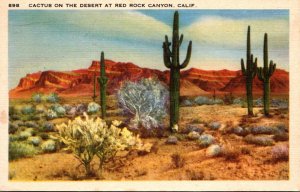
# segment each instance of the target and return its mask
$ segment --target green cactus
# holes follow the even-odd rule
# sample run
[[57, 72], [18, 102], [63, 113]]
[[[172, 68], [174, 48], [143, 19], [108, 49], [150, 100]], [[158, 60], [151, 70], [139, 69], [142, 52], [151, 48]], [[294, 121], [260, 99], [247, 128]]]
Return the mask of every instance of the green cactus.
[[97, 98], [96, 93], [96, 67], [94, 73], [94, 80], [93, 81], [94, 85], [93, 90], [93, 94], [92, 98], [95, 103], [96, 96]]
[[[192, 41], [189, 42], [186, 58], [182, 64], [180, 64], [179, 57], [179, 49], [182, 43], [183, 39], [183, 33], [179, 38], [179, 15], [177, 10], [174, 14], [173, 28], [173, 32], [172, 43], [168, 42], [168, 38], [167, 34], [165, 37], [165, 41], [163, 44], [163, 53], [164, 63], [166, 67], [170, 69], [170, 123], [171, 131], [173, 126], [178, 125], [179, 115], [179, 107], [180, 87], [180, 69], [181, 69], [185, 68], [188, 64], [191, 56], [192, 48]], [[172, 44], [172, 49], [171, 51], [170, 47]]]
[[263, 54], [264, 62], [264, 67], [259, 67], [258, 70], [258, 77], [263, 83], [264, 92], [263, 93], [264, 112], [264, 113], [267, 117], [269, 115], [270, 101], [270, 78], [276, 69], [276, 65], [271, 59], [269, 66], [268, 65], [268, 38], [267, 33], [265, 33], [264, 38], [264, 50]]
[[244, 61], [245, 60], [241, 59], [241, 64], [242, 74], [245, 76], [246, 80], [246, 92], [247, 96], [248, 114], [249, 116], [253, 116], [253, 101], [252, 88], [253, 80], [256, 74], [257, 70], [257, 58], [253, 59], [253, 54], [251, 54], [251, 50], [250, 33], [250, 26], [248, 26], [247, 37], [247, 56], [246, 67], [245, 69]]
[[104, 54], [105, 53], [101, 52], [100, 70], [100, 78], [99, 76], [98, 81], [100, 85], [100, 99], [101, 111], [101, 115], [102, 119], [105, 119], [106, 117], [106, 85], [107, 87], [108, 78], [106, 76], [105, 69], [105, 65]]

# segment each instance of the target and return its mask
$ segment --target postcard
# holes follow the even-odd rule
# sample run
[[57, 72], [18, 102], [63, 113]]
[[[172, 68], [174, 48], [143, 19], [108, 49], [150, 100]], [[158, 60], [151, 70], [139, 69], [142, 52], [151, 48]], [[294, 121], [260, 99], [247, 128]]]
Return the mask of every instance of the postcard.
[[179, 1], [168, 2], [156, 0], [150, 1], [112, 1], [80, 0], [46, 1], [4, 0], [1, 4], [1, 69], [0, 132], [1, 143], [0, 152], [0, 190], [11, 190], [98, 190], [129, 191], [134, 190], [183, 191], [220, 190], [230, 191], [275, 190], [287, 191], [300, 190], [299, 174], [300, 170], [299, 92], [300, 2], [279, 0], [266, 1], [224, 0], [210, 2], [189, 0], [184, 3]]

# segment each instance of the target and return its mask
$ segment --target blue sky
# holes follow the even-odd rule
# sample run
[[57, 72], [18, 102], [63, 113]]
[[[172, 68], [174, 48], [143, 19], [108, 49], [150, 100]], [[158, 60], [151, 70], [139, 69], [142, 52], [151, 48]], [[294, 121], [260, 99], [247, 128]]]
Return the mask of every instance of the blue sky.
[[[29, 73], [46, 70], [68, 70], [86, 68], [90, 65], [92, 60], [99, 60], [101, 50], [105, 52], [105, 57], [117, 61], [126, 62], [130, 61], [140, 66], [165, 70], [162, 57], [162, 42], [166, 33], [171, 39], [172, 29], [172, 23], [174, 10], [132, 10], [116, 11], [110, 10], [100, 11], [82, 10], [78, 11], [64, 10], [57, 11], [43, 10], [9, 10], [9, 87], [12, 88], [16, 86], [20, 78]], [[278, 63], [278, 67], [288, 70], [289, 36], [289, 12], [285, 10], [179, 10], [180, 16], [180, 32], [184, 34], [184, 42], [181, 48], [181, 58], [184, 59], [186, 53], [188, 40], [193, 40], [193, 49], [191, 61], [187, 68], [194, 67], [212, 70], [227, 69], [236, 70], [240, 69], [240, 59], [245, 57], [246, 37], [247, 26], [251, 25], [251, 37], [253, 53], [258, 57], [259, 65], [262, 65], [263, 36], [266, 31], [269, 37], [269, 58]]]

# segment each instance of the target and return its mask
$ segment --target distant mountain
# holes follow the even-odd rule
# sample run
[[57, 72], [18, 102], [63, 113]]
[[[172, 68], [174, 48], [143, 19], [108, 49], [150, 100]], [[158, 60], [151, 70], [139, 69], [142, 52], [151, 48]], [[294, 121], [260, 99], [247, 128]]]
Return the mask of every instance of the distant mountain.
[[[47, 71], [28, 74], [24, 77], [20, 79], [18, 86], [10, 90], [9, 94], [10, 98], [19, 98], [30, 97], [34, 92], [46, 93], [55, 92], [62, 96], [74, 96], [93, 95], [93, 86], [94, 74], [99, 75], [99, 71], [100, 65], [98, 61], [93, 61], [90, 67], [86, 69], [81, 69], [70, 71]], [[204, 70], [193, 68], [181, 71], [181, 85], [180, 92], [181, 96], [191, 96], [211, 94], [215, 89], [218, 93], [226, 92], [241, 93], [245, 92], [245, 80], [240, 71], [220, 70]], [[163, 71], [146, 68], [142, 68], [132, 63], [115, 62], [110, 60], [106, 60], [106, 72], [109, 79], [107, 88], [108, 94], [114, 94], [118, 90], [122, 83], [127, 80], [134, 81], [138, 80], [142, 78], [156, 77], [167, 85], [169, 82], [169, 70]], [[271, 78], [271, 91], [277, 93], [288, 94], [289, 88], [289, 73], [278, 68]], [[262, 92], [262, 83], [257, 79], [255, 79], [253, 88], [254, 92]], [[96, 86], [98, 94], [99, 87], [98, 82]]]

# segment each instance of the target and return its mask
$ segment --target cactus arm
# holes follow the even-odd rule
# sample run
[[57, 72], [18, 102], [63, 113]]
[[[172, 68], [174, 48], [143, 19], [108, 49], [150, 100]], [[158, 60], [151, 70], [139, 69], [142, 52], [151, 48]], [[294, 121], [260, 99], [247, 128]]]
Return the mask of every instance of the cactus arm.
[[264, 82], [265, 78], [264, 80], [263, 68], [262, 67], [258, 67], [257, 70], [257, 75], [259, 80], [263, 82]]
[[169, 57], [172, 57], [172, 54], [169, 46], [172, 44], [168, 41], [168, 37], [169, 36], [165, 35], [165, 42], [163, 46], [166, 46], [167, 53]]
[[246, 71], [244, 63], [244, 61], [245, 60], [241, 59], [241, 67], [242, 71], [241, 69], [243, 75], [246, 76]]
[[184, 37], [182, 33], [179, 40], [179, 45], [180, 47], [183, 41], [183, 37]]
[[180, 69], [181, 69], [185, 68], [188, 64], [190, 60], [191, 56], [192, 48], [192, 41], [190, 41], [188, 47], [186, 58], [185, 58], [184, 62], [180, 65]]
[[108, 78], [106, 77], [100, 77], [99, 81], [101, 85], [103, 85], [107, 83], [108, 82]]
[[166, 43], [163, 43], [163, 55], [164, 63], [167, 68], [171, 68], [171, 61], [169, 55], [168, 57], [169, 53], [168, 55], [168, 49], [169, 49], [166, 45]]
[[253, 64], [252, 78], [252, 79], [255, 78], [255, 77], [257, 73], [257, 58], [255, 58], [255, 60]]
[[273, 61], [270, 61], [269, 72], [269, 76], [273, 76], [272, 75], [276, 69], [276, 64], [274, 63], [273, 65]]

